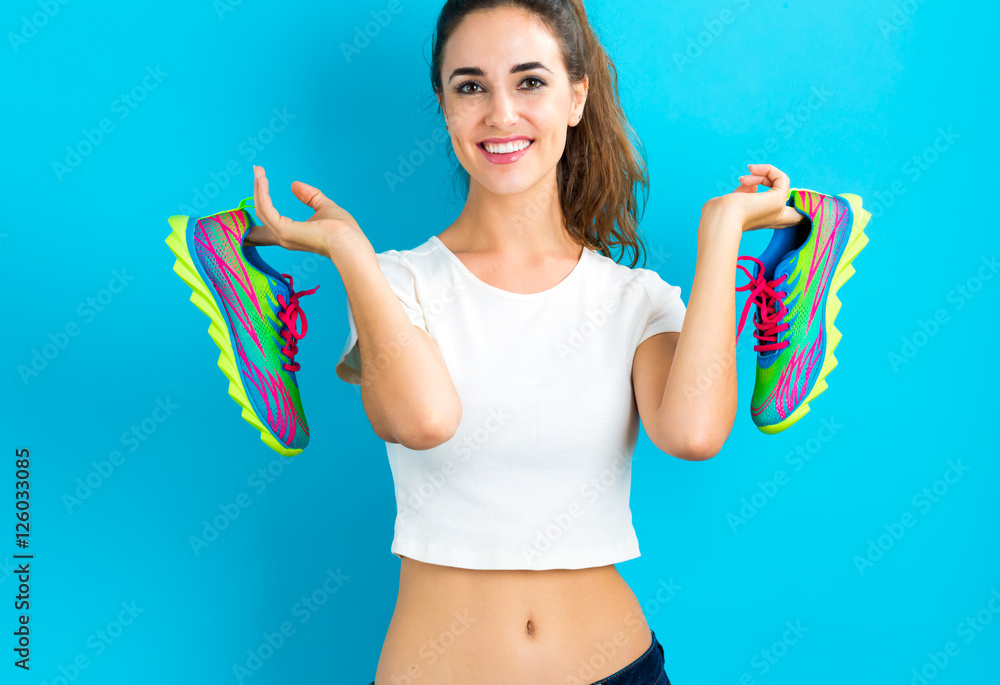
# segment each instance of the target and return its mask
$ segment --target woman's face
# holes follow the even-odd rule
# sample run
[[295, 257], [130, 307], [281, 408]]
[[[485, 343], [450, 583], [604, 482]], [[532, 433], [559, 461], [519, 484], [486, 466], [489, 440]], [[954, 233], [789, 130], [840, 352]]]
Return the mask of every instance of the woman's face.
[[[558, 42], [534, 16], [518, 8], [505, 7], [474, 12], [465, 18], [446, 43], [442, 61], [442, 94], [439, 99], [458, 160], [475, 181], [496, 194], [518, 193], [532, 187], [553, 171], [563, 154], [568, 126], [577, 124], [586, 98], [584, 83], [572, 88], [563, 62]], [[487, 142], [514, 137], [514, 153], [509, 153], [510, 146], [488, 149]]]

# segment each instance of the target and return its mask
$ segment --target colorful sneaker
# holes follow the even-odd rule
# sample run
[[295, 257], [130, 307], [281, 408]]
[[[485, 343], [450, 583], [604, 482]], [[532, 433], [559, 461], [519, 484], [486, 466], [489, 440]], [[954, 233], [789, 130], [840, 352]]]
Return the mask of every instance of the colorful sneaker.
[[220, 350], [218, 365], [230, 380], [229, 393], [243, 408], [242, 417], [259, 430], [263, 441], [283, 456], [293, 456], [303, 451], [309, 440], [309, 430], [301, 403], [295, 372], [301, 368], [294, 358], [298, 350], [297, 343], [307, 332], [306, 317], [298, 302], [299, 298], [317, 290], [294, 292], [291, 276], [278, 273], [264, 262], [254, 246], [243, 246], [243, 239], [252, 227], [259, 225], [246, 207], [252, 207], [253, 198], [247, 198], [235, 209], [195, 219], [180, 215], [169, 217], [168, 221], [173, 230], [165, 241], [177, 258], [173, 270], [192, 288], [191, 301], [210, 318], [209, 334]]
[[[774, 230], [770, 242], [759, 259], [747, 256], [737, 258], [753, 260], [756, 264], [750, 283], [735, 290], [750, 290], [737, 331], [737, 340], [752, 304], [757, 304], [754, 337], [759, 341], [753, 348], [757, 354], [756, 379], [750, 410], [753, 421], [762, 432], [773, 434], [784, 430], [808, 413], [810, 402], [827, 388], [824, 378], [838, 365], [833, 353], [842, 336], [833, 323], [842, 305], [835, 292], [856, 272], [850, 263], [869, 241], [864, 231], [871, 214], [862, 208], [861, 198], [850, 193], [832, 196], [808, 190], [791, 189], [786, 203], [810, 220], [807, 224]], [[750, 271], [738, 264], [748, 276]]]

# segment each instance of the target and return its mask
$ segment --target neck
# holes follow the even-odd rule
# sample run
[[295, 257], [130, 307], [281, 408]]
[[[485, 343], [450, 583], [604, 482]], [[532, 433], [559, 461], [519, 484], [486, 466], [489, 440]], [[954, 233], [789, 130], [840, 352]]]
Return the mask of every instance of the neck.
[[575, 258], [579, 256], [580, 246], [569, 234], [559, 200], [555, 168], [551, 173], [532, 187], [517, 193], [497, 194], [472, 180], [468, 199], [460, 215], [448, 230], [457, 249], [464, 252], [491, 253], [518, 259], [530, 259], [554, 255]]

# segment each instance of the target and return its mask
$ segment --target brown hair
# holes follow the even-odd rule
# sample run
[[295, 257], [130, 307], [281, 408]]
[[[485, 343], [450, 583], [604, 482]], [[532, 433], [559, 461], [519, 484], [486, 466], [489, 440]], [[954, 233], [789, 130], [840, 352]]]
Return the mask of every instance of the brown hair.
[[[459, 24], [471, 12], [502, 7], [521, 8], [538, 16], [559, 41], [571, 83], [577, 84], [589, 77], [588, 95], [581, 122], [568, 130], [565, 151], [557, 166], [557, 183], [561, 206], [569, 232], [578, 243], [612, 258], [611, 247], [634, 250], [631, 267], [642, 257], [645, 263], [644, 245], [638, 229], [636, 184], [642, 189], [643, 204], [648, 197], [648, 178], [642, 143], [635, 137], [643, 156], [638, 153], [630, 138], [635, 132], [627, 121], [619, 100], [616, 68], [589, 23], [582, 0], [447, 0], [438, 18], [432, 51], [431, 80], [434, 93], [443, 96], [441, 74], [444, 46]], [[464, 180], [465, 194], [469, 189], [469, 175], [459, 164], [458, 173]]]

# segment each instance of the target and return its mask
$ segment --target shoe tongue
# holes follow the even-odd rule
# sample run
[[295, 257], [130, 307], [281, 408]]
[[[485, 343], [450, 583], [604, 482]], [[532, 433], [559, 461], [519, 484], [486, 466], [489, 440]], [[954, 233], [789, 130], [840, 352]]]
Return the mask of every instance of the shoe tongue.
[[[780, 280], [783, 274], [787, 277], [774, 288], [775, 292], [779, 294], [775, 297], [783, 299], [782, 292], [786, 297], [789, 290], [788, 279], [794, 267], [793, 258], [797, 253], [793, 251], [788, 253], [775, 267], [774, 272], [769, 280]], [[781, 350], [770, 349], [757, 352], [760, 357], [768, 357], [779, 354]], [[779, 299], [775, 299], [772, 304], [771, 311], [772, 317], [775, 309], [780, 309]], [[775, 337], [775, 342], [780, 342], [786, 334], [786, 332], [779, 332]]]
[[779, 280], [783, 274], [787, 277], [777, 288], [787, 292], [786, 285], [794, 267], [793, 261], [798, 251], [791, 251], [779, 262], [775, 268], [774, 273], [771, 280]]
[[[275, 278], [271, 275], [267, 275], [268, 280], [271, 284], [272, 290], [275, 296], [276, 302], [278, 294], [282, 295], [286, 307], [291, 300], [292, 290], [283, 278]], [[276, 306], [278, 310], [282, 309], [279, 301]]]
[[[782, 281], [774, 289], [777, 293], [783, 293], [786, 298], [791, 289], [789, 280], [797, 264], [800, 249], [812, 231], [811, 223], [807, 228], [800, 229], [791, 227], [776, 229], [782, 231], [790, 231], [786, 235], [790, 240], [785, 242], [781, 249], [788, 250], [775, 266], [771, 274], [764, 274], [768, 281]], [[801, 198], [798, 189], [793, 189], [790, 193], [785, 205], [800, 209]], [[757, 353], [761, 357], [769, 357], [780, 354], [782, 350], [765, 350]], [[776, 335], [776, 342], [780, 342], [789, 332], [784, 330]], [[780, 305], [775, 301], [774, 306], [780, 310]], [[779, 294], [778, 298], [785, 299]]]

